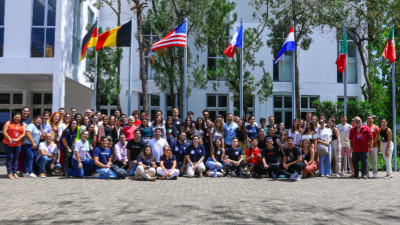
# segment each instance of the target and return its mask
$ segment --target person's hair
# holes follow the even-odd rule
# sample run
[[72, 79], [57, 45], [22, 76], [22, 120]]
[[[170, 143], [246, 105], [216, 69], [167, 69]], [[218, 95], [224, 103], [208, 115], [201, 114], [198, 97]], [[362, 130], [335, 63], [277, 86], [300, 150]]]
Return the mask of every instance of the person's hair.
[[[286, 141], [288, 136], [286, 132], [284, 131], [280, 133], [278, 138], [279, 140], [280, 142], [281, 140], [281, 138], [284, 134], [285, 136], [285, 143]], [[283, 144], [283, 143], [282, 142], [282, 144]]]
[[100, 139], [100, 141], [104, 141], [106, 138], [108, 141], [108, 137], [106, 136], [101, 136]]
[[384, 118], [380, 120], [382, 121], [380, 122], [385, 121], [387, 124], [387, 119]]
[[275, 119], [274, 116], [269, 116], [268, 119], [273, 118]]
[[[332, 127], [329, 127], [329, 125], [327, 126], [331, 129], [332, 133], [335, 132], [336, 127], [334, 125], [333, 120], [329, 119], [328, 122], [331, 121], [332, 123]], [[328, 124], [328, 123], [327, 122], [327, 124]]]
[[156, 114], [160, 112], [162, 116], [163, 112], [160, 110], [156, 110], [155, 112]]
[[307, 150], [309, 151], [307, 152], [311, 154], [311, 159], [314, 159], [314, 151], [312, 149], [312, 145], [310, 140], [308, 139], [304, 139], [302, 143], [301, 148], [303, 151], [304, 147], [304, 143], [307, 142], [308, 142], [309, 145]]
[[83, 119], [83, 118], [82, 114], [78, 113], [75, 115], [75, 120], [77, 120], [77, 117], [80, 116], [81, 118], [81, 123]]
[[228, 117], [230, 115], [234, 116], [233, 115], [232, 113], [228, 113], [227, 116]]
[[179, 113], [180, 113], [179, 109], [175, 108], [172, 110], [172, 113], [176, 111]]
[[160, 128], [156, 128], [155, 131], [156, 134], [156, 131], [160, 131], [162, 134], [162, 129]]
[[202, 114], [206, 113], [205, 112], [209, 113], [209, 110], [205, 109], [202, 111]]
[[[123, 133], [122, 132], [119, 136], [120, 139], [121, 136], [125, 136], [125, 137], [127, 136]], [[136, 130], [135, 129], [135, 131], [136, 131]]]
[[[174, 117], [168, 116], [165, 121], [165, 129], [168, 129], [173, 126], [173, 118]], [[171, 127], [168, 123], [168, 121], [171, 120], [172, 122]]]
[[[195, 129], [200, 131], [201, 130], [205, 131], [206, 130], [205, 126], [205, 122], [203, 118], [202, 117], [198, 117], [195, 122]], [[199, 118], [202, 122], [201, 127], [198, 123], [198, 122]]]
[[307, 115], [310, 115], [308, 114], [312, 115], [312, 112], [307, 112], [306, 116]]
[[299, 119], [299, 128], [302, 128], [300, 125], [303, 120], [303, 126], [305, 124], [303, 119]]
[[131, 114], [132, 116], [136, 115], [140, 115], [139, 111], [137, 110], [133, 110]]
[[149, 124], [147, 123], [147, 127], [146, 125], [145, 127], [143, 122], [146, 121], [148, 122], [148, 119], [144, 118], [144, 120], [143, 118], [140, 126], [142, 128], [149, 128]]
[[[248, 121], [250, 121], [253, 117], [255, 120], [255, 116], [254, 115], [250, 115], [248, 118]], [[249, 123], [250, 123], [251, 122], [249, 122]]]
[[[182, 127], [182, 132], [193, 131], [192, 120], [190, 117], [186, 117], [185, 121]], [[188, 126], [187, 121], [190, 120], [190, 124]], [[187, 137], [188, 139], [191, 137]]]
[[303, 133], [303, 134], [307, 134], [309, 132], [307, 126], [309, 123], [311, 127], [312, 132], [313, 131], [315, 131], [315, 128], [313, 123], [311, 122], [310, 122], [306, 124], [306, 127]]
[[121, 110], [117, 109], [114, 110], [114, 116], [116, 111], [117, 112], [121, 113]]
[[174, 158], [173, 157], [173, 155], [171, 151], [170, 150], [169, 157], [170, 158], [167, 158], [164, 152], [164, 149], [167, 147], [171, 150], [169, 145], [164, 145], [162, 149], [163, 149], [163, 154], [161, 158], [163, 159], [161, 160], [166, 160]]
[[193, 111], [189, 111], [188, 110], [187, 115], [194, 115], [194, 112]]
[[290, 136], [289, 136], [285, 139], [287, 140], [285, 141], [290, 140], [294, 141], [294, 138]]
[[253, 137], [252, 139], [251, 137], [251, 143], [253, 140], [257, 140], [258, 142], [258, 138], [257, 137]]
[[330, 118], [334, 117], [336, 120], [336, 116], [332, 114], [331, 116], [330, 114]]
[[73, 132], [73, 136], [76, 137], [76, 136], [78, 132], [78, 124], [76, 120], [74, 120], [70, 122], [67, 127], [63, 132], [62, 134], [63, 136], [68, 134], [69, 130], [70, 131], [72, 132], [72, 125], [73, 123], [77, 123], [77, 126]]
[[238, 142], [240, 140], [236, 137], [234, 137], [234, 139], [233, 137], [231, 141], [233, 141], [235, 138]]
[[[163, 126], [164, 124], [164, 119], [162, 115], [158, 115], [156, 114], [154, 118], [154, 120], [152, 124], [153, 127], [155, 127], [159, 125]], [[161, 117], [161, 119], [159, 123], [157, 122], [157, 118], [160, 117]]]
[[88, 135], [90, 135], [90, 132], [88, 130], [84, 130], [80, 133], [83, 134], [84, 132], [88, 132]]
[[[35, 123], [37, 119], [41, 119], [43, 123], [43, 118], [39, 115], [37, 116], [33, 119], [31, 123], [32, 123], [36, 126], [39, 131], [40, 131], [40, 125], [38, 126], [35, 125]], [[21, 120], [22, 122], [22, 119]]]
[[200, 141], [200, 137], [197, 135], [193, 135], [192, 138], [193, 141], [195, 137], [196, 138], [197, 137]]
[[[240, 138], [243, 140], [247, 140], [247, 135], [246, 131], [247, 129], [245, 123], [246, 122], [242, 119], [240, 119], [239, 123], [241, 120], [242, 124], [240, 131], [241, 131], [240, 134]], [[239, 143], [239, 138], [238, 141]]]
[[24, 109], [28, 109], [30, 112], [30, 108], [26, 106], [25, 106], [20, 110], [23, 111]]
[[294, 122], [297, 121], [299, 122], [299, 119], [297, 118], [296, 117], [293, 121], [292, 128], [291, 126], [291, 131], [294, 135], [295, 132], [300, 130], [300, 126], [298, 123], [297, 127], [295, 127]]
[[134, 134], [137, 132], [141, 133], [142, 132], [138, 129], [137, 128], [134, 132]]
[[50, 118], [51, 114], [49, 111], [48, 111], [44, 111], [42, 115], [43, 118], [47, 113]]
[[312, 116], [312, 119], [315, 119], [316, 123], [317, 124], [313, 127], [318, 127], [319, 125], [319, 120], [317, 116]]
[[344, 113], [343, 115], [342, 113], [341, 118], [345, 118], [345, 116], [347, 120], [347, 117]]
[[264, 118], [260, 118], [260, 123], [265, 122], [266, 122], [266, 119]]
[[[59, 125], [61, 121], [61, 117], [59, 112], [54, 112], [50, 117], [48, 121], [49, 121], [50, 125], [54, 126], [58, 126]], [[54, 124], [53, 123], [53, 119], [55, 115], [58, 115], [59, 116], [59, 120]], [[22, 117], [21, 118], [22, 120]]]
[[[214, 123], [214, 127], [212, 128], [214, 128], [214, 132], [218, 132], [222, 134], [223, 137], [224, 134], [223, 123], [221, 119], [216, 119]], [[218, 122], [222, 124], [221, 125], [218, 129], [217, 125]]]
[[90, 133], [89, 128], [91, 128], [89, 127], [93, 125], [94, 127], [93, 131], [93, 135], [94, 135], [96, 131], [95, 130], [95, 124], [91, 123], [89, 123], [84, 131], [88, 131], [90, 136], [91, 135], [92, 135], [92, 133]]
[[[153, 156], [152, 149], [150, 145], [145, 145], [147, 146], [143, 147], [142, 151], [140, 152], [139, 157], [140, 157], [144, 160], [148, 160], [149, 159], [154, 162], [155, 161], [155, 157]], [[145, 150], [148, 148], [150, 148], [150, 153], [148, 157], [145, 153]]]
[[85, 124], [85, 118], [88, 118], [89, 122], [87, 123], [90, 124], [90, 118], [87, 116], [83, 116], [82, 121], [83, 124]]
[[125, 114], [121, 114], [120, 118], [125, 117], [123, 116], [127, 117], [127, 115]]
[[145, 113], [146, 116], [150, 116], [151, 114], [148, 112]]
[[58, 112], [59, 111], [62, 110], [66, 111], [65, 108], [59, 108]]
[[373, 120], [373, 116], [372, 115], [368, 115], [366, 118], [368, 119], [368, 117], [371, 117]]
[[70, 111], [74, 110], [73, 109], [77, 110], [77, 108], [75, 107], [71, 107]]
[[101, 121], [103, 121], [105, 119], [109, 120], [107, 121], [109, 122], [105, 123], [104, 123], [104, 121], [102, 125], [106, 125], [105, 124], [108, 125], [110, 121], [108, 116], [106, 115], [101, 117]]

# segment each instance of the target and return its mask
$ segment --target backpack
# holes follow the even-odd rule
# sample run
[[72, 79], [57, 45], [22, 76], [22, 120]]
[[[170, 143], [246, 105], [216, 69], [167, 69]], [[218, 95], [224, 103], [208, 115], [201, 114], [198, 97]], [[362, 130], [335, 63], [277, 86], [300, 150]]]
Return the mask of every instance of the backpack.
[[120, 168], [116, 165], [111, 165], [110, 169], [116, 173], [117, 177], [116, 179], [125, 179], [128, 173], [124, 169]]

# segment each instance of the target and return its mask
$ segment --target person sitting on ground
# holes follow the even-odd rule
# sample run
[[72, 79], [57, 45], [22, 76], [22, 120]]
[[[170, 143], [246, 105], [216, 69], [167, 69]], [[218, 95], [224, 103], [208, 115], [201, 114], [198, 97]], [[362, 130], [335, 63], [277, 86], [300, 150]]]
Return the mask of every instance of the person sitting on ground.
[[121, 133], [119, 137], [119, 141], [114, 147], [114, 154], [113, 163], [119, 167], [120, 168], [122, 168], [126, 170], [129, 168], [129, 163], [127, 155], [127, 145], [126, 138], [125, 134], [123, 134]]
[[45, 136], [45, 142], [41, 142], [39, 145], [39, 150], [36, 162], [39, 167], [39, 176], [40, 178], [44, 178], [46, 177], [45, 173], [45, 169], [49, 175], [53, 174], [54, 170], [57, 170], [61, 168], [61, 164], [58, 161], [58, 150], [59, 152], [57, 145], [53, 142], [52, 141], [52, 134], [48, 132]]
[[97, 147], [94, 152], [94, 164], [95, 164], [97, 169], [106, 168], [110, 168], [111, 166], [111, 158], [112, 154], [110, 149], [109, 148], [109, 138], [105, 136], [102, 136], [101, 139], [101, 146]]
[[152, 153], [152, 148], [148, 145], [144, 147], [144, 148], [139, 155], [137, 159], [137, 167], [135, 173], [135, 178], [136, 180], [140, 180], [144, 178], [150, 181], [155, 181], [156, 179], [155, 175], [157, 166], [155, 162], [156, 160]]
[[180, 172], [179, 176], [183, 176], [185, 170], [186, 158], [185, 156], [188, 146], [185, 142], [186, 138], [186, 133], [182, 132], [179, 136], [179, 139], [172, 142], [171, 141], [170, 147], [173, 155], [174, 154], [175, 156], [177, 161], [177, 165], [176, 167]]
[[[67, 175], [70, 176], [79, 178], [83, 178], [85, 176], [87, 177], [91, 175], [94, 166], [94, 162], [89, 153], [90, 149], [89, 143], [87, 139], [89, 135], [89, 131], [86, 130], [81, 133], [81, 138], [80, 140], [75, 142], [74, 147], [74, 153], [72, 157], [72, 164], [75, 169], [76, 170], [68, 169], [67, 171]], [[47, 138], [47, 133], [46, 136]]]
[[[317, 170], [317, 164], [314, 159], [315, 150], [312, 148], [312, 142], [308, 139], [303, 139], [302, 144], [302, 150], [303, 162], [304, 162], [306, 167], [305, 168], [302, 173], [303, 173], [302, 179], [303, 178], [305, 178], [309, 173], [311, 178], [314, 178], [315, 176], [314, 172]], [[313, 123], [307, 123], [307, 127], [308, 125]]]
[[[222, 160], [224, 157], [225, 153], [225, 149], [222, 148], [222, 140], [221, 138], [217, 138], [215, 141], [215, 144], [212, 148], [211, 146], [210, 155], [211, 155], [208, 159], [206, 163], [206, 166], [211, 169], [207, 172], [207, 175], [211, 177], [214, 173], [215, 172], [214, 170], [216, 169], [220, 171], [222, 168]], [[217, 172], [217, 176], [222, 176], [224, 175], [220, 172]]]
[[142, 150], [146, 145], [145, 140], [144, 142], [142, 138], [141, 140], [141, 131], [139, 130], [135, 130], [134, 135], [134, 139], [129, 140], [126, 146], [127, 150], [127, 154], [129, 165], [129, 175], [132, 176], [133, 176], [137, 166], [137, 158]]
[[279, 171], [280, 153], [280, 149], [277, 147], [273, 146], [273, 141], [271, 137], [268, 137], [266, 140], [267, 147], [262, 150], [262, 159], [267, 178], [270, 172], [273, 178], [277, 178], [277, 175], [279, 175]]
[[303, 169], [304, 171], [305, 165], [303, 161], [302, 163], [302, 156], [300, 148], [294, 145], [294, 138], [292, 137], [288, 137], [287, 140], [288, 147], [285, 151], [285, 155], [283, 163], [280, 169], [286, 171], [286, 173], [292, 174], [291, 175], [289, 179], [290, 180], [294, 180], [298, 181], [301, 180], [301, 173]]
[[204, 146], [199, 144], [199, 136], [195, 135], [193, 135], [193, 144], [189, 145], [186, 151], [187, 167], [187, 176], [189, 177], [193, 177], [197, 169], [199, 172], [199, 176], [203, 178], [203, 174], [202, 173], [206, 170], [205, 166], [203, 162], [205, 154], [205, 151]]
[[249, 177], [252, 178], [253, 176], [253, 171], [255, 171], [259, 177], [264, 178], [265, 176], [265, 172], [263, 168], [261, 167], [260, 162], [262, 155], [262, 150], [261, 150], [257, 147], [258, 143], [258, 139], [257, 137], [253, 137], [251, 140], [251, 147], [246, 150], [245, 154], [246, 158], [245, 160], [247, 163], [249, 170], [250, 168], [250, 173]]
[[157, 174], [159, 175], [159, 179], [177, 179], [177, 178], [179, 174], [179, 170], [175, 168], [177, 165], [176, 156], [171, 153], [171, 149], [168, 145], [164, 145], [163, 150], [164, 154], [162, 156], [160, 160], [160, 165], [157, 169]]
[[[235, 171], [236, 174], [239, 174], [240, 171], [243, 171], [243, 168], [246, 167], [246, 163], [243, 159], [243, 153], [242, 149], [237, 147], [238, 145], [238, 137], [237, 139], [236, 137], [232, 139], [232, 147], [227, 149], [225, 155], [225, 160], [224, 164], [225, 176], [230, 176], [229, 173], [231, 171]], [[240, 173], [240, 177], [242, 178], [242, 173]]]

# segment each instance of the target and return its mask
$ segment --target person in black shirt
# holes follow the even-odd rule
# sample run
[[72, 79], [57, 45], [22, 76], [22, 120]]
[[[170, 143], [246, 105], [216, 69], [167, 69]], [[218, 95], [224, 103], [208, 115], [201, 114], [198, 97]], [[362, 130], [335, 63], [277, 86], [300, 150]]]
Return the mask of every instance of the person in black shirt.
[[258, 138], [258, 142], [257, 146], [259, 149], [263, 149], [267, 147], [266, 140], [267, 137], [264, 135], [266, 134], [264, 129], [260, 129], [259, 132], [259, 134], [257, 138]]
[[177, 140], [178, 135], [177, 132], [176, 128], [173, 124], [173, 118], [169, 116], [170, 117], [167, 117], [165, 125], [166, 133], [166, 139], [169, 145], [172, 141]]
[[273, 142], [273, 146], [276, 147], [278, 147], [278, 145], [276, 141], [277, 140], [279, 136], [275, 134], [275, 129], [274, 127], [270, 127], [269, 129], [268, 127], [268, 136], [266, 136], [271, 138]]
[[288, 137], [287, 140], [288, 148], [286, 148], [285, 153], [284, 161], [282, 165], [281, 166], [281, 170], [284, 170], [292, 174], [291, 175], [289, 179], [290, 180], [297, 180], [297, 181], [301, 180], [301, 171], [305, 169], [305, 165], [303, 161], [302, 160], [302, 156], [300, 148], [296, 146], [294, 146], [294, 141], [293, 137]]
[[265, 171], [266, 171], [267, 177], [270, 172], [273, 178], [277, 178], [277, 176], [279, 173], [279, 168], [280, 156], [280, 152], [279, 148], [273, 146], [273, 142], [272, 138], [268, 137], [266, 140], [267, 147], [263, 149], [262, 154], [262, 159]]
[[174, 125], [177, 131], [177, 132], [178, 137], [181, 132], [182, 127], [184, 123], [183, 119], [178, 118], [180, 112], [179, 109], [175, 108], [172, 111], [173, 117], [172, 122], [173, 120], [173, 125]]
[[127, 150], [127, 155], [129, 163], [129, 175], [132, 176], [133, 176], [137, 166], [137, 158], [140, 153], [142, 150], [146, 145], [141, 139], [141, 134], [140, 130], [135, 130], [134, 135], [134, 139], [129, 140], [126, 146]]

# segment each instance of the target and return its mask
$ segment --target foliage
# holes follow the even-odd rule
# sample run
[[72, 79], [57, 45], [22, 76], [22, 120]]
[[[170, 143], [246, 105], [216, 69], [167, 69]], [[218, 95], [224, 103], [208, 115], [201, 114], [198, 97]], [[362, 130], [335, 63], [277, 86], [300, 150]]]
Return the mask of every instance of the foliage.
[[[335, 115], [337, 121], [340, 121], [340, 117], [344, 114], [344, 103], [342, 102], [333, 102], [328, 100], [320, 102], [319, 100], [316, 100], [312, 102], [312, 107], [316, 109], [315, 114], [318, 118], [322, 115], [326, 115], [324, 116], [328, 117], [331, 115]], [[347, 113], [348, 122], [353, 118], [357, 116], [359, 116], [365, 123], [367, 115], [372, 115], [372, 106], [366, 101], [357, 101], [349, 100], [347, 106], [348, 106]]]
[[[119, 95], [121, 90], [121, 87], [118, 81], [117, 76], [118, 76], [117, 69], [119, 63], [122, 59], [122, 48], [103, 48], [98, 51], [97, 66], [97, 86], [96, 107], [99, 108], [100, 98], [106, 99], [108, 103], [112, 103], [114, 101], [115, 97]], [[87, 52], [86, 60], [89, 60], [88, 66], [84, 74], [87, 79], [89, 83], [94, 83], [95, 61], [95, 47], [93, 47], [92, 50]], [[99, 27], [99, 33], [102, 33], [103, 31], [101, 27]], [[109, 27], [106, 28], [109, 30]]]

